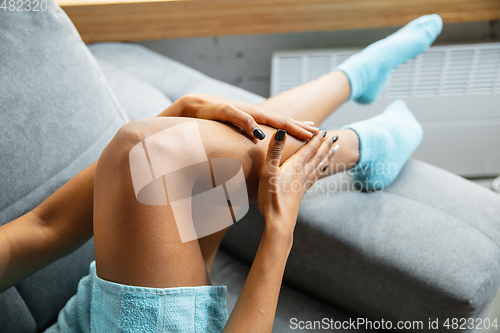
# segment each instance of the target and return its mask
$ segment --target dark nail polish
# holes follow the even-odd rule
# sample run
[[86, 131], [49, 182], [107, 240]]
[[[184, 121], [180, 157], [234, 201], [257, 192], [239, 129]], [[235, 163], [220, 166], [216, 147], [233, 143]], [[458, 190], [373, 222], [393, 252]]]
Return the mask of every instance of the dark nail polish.
[[333, 143], [334, 143], [338, 140], [338, 136], [336, 134], [332, 139]]
[[285, 137], [286, 131], [284, 130], [279, 129], [276, 134], [275, 137], [276, 141], [280, 142], [283, 141], [284, 137]]
[[329, 164], [326, 164], [324, 168], [323, 167], [322, 172], [324, 172], [329, 166]]
[[323, 131], [323, 138], [326, 137], [327, 132], [325, 131]]
[[265, 135], [259, 128], [255, 128], [253, 132], [253, 135], [260, 140], [263, 140], [265, 137]]

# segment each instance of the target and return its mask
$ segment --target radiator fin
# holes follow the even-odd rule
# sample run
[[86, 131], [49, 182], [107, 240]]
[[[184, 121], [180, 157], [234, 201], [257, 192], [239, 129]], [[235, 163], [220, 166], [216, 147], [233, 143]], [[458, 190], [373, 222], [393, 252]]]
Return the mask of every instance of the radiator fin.
[[476, 51], [474, 62], [472, 67], [471, 76], [468, 89], [468, 94], [489, 94], [494, 93], [496, 84], [498, 77], [498, 73], [500, 66], [500, 48], [496, 49], [488, 49], [484, 50], [480, 49]]
[[298, 56], [282, 57], [277, 65], [277, 69], [278, 75], [276, 84], [280, 87], [281, 91], [285, 91], [290, 89], [301, 84], [305, 82], [303, 75], [303, 60], [307, 57]]
[[[393, 98], [492, 94], [500, 94], [500, 43], [442, 46], [432, 47], [424, 53], [398, 67], [391, 76], [382, 94], [383, 98]], [[275, 95], [291, 88], [310, 81], [330, 72], [358, 50], [312, 50], [306, 51], [276, 52], [273, 58], [273, 72], [271, 86], [271, 95]]]
[[[380, 113], [393, 99], [402, 98], [421, 124], [424, 132], [423, 140], [412, 156], [457, 174], [468, 177], [489, 177], [500, 174], [500, 153], [498, 146], [500, 139], [500, 43], [491, 43], [437, 46], [399, 66], [389, 78], [381, 97], [368, 106], [352, 102], [346, 103], [321, 124], [322, 128], [339, 129], [346, 124], [372, 117]], [[274, 54], [271, 81], [271, 96], [326, 74], [359, 50], [310, 50], [300, 51], [278, 52]]]
[[475, 52], [472, 50], [458, 50], [449, 52], [446, 66], [444, 69], [441, 93], [442, 96], [463, 95], [466, 93], [467, 89]]

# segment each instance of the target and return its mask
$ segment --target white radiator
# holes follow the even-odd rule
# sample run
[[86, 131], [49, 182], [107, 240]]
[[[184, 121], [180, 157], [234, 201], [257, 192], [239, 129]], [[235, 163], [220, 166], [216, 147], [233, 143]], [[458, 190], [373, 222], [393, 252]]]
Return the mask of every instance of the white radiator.
[[[382, 112], [385, 106], [395, 99], [403, 99], [424, 127], [424, 140], [412, 156], [460, 175], [470, 177], [491, 176], [500, 174], [500, 43], [475, 44], [440, 46], [432, 47], [426, 52], [398, 67], [391, 76], [380, 98], [371, 105], [361, 105], [354, 102], [346, 103], [324, 122], [322, 127], [331, 129], [340, 127], [351, 122], [368, 118]], [[271, 82], [271, 96], [314, 79], [329, 72], [358, 50], [309, 50], [277, 52], [273, 54]]]

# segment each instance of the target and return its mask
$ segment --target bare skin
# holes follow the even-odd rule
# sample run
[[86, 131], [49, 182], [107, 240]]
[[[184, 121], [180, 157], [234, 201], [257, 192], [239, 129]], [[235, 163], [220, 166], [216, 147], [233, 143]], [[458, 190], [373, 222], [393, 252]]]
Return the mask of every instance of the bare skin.
[[[97, 171], [94, 163], [72, 179], [32, 211], [0, 228], [0, 290], [4, 290], [53, 261], [75, 250], [92, 236], [92, 209], [94, 208], [96, 259], [98, 273], [103, 279], [134, 285], [162, 287], [210, 285], [208, 274], [226, 229], [193, 242], [180, 243], [168, 206], [153, 207], [142, 207], [137, 201], [131, 188], [128, 155], [131, 146], [146, 136], [185, 119], [179, 118], [156, 118], [134, 122], [123, 127], [104, 151]], [[342, 72], [334, 72], [303, 86], [268, 100], [259, 106], [263, 110], [319, 123], [347, 99], [350, 93], [348, 80]], [[231, 157], [240, 161], [244, 170], [251, 199], [256, 199], [261, 169], [266, 158], [267, 148], [274, 129], [266, 126], [260, 126], [266, 135], [266, 140], [258, 141], [234, 126], [211, 121], [200, 121], [203, 140], [209, 157]], [[273, 229], [265, 232], [261, 246], [258, 274], [252, 274], [251, 284], [255, 289], [260, 273], [266, 279], [266, 265], [277, 260], [285, 264], [291, 237], [289, 233]], [[340, 148], [333, 158], [329, 172], [335, 171], [335, 165], [353, 166], [359, 158], [357, 134], [349, 130], [328, 133], [325, 143], [338, 134]], [[269, 268], [270, 287], [260, 292], [263, 296], [271, 291], [277, 300], [276, 286], [280, 285], [282, 270]], [[289, 136], [281, 161], [285, 160], [305, 144]], [[269, 253], [276, 253], [279, 257], [270, 257]], [[95, 171], [96, 187], [93, 187]]]
[[[345, 102], [347, 101], [350, 95], [350, 85], [347, 77], [342, 71], [336, 71], [328, 74], [308, 83], [284, 92], [268, 99], [258, 106], [263, 110], [282, 114], [288, 117], [303, 121], [312, 121], [316, 124], [320, 124], [333, 112]], [[341, 131], [328, 131], [328, 138], [338, 135], [339, 139], [338, 143], [340, 147], [335, 156], [326, 174], [333, 174], [337, 172], [341, 172], [355, 165], [359, 159], [359, 140], [357, 134], [351, 130], [343, 130]], [[226, 229], [203, 238], [199, 239], [199, 242], [208, 271], [209, 273], [220, 244], [228, 229]], [[297, 150], [300, 144], [292, 143]], [[294, 141], [288, 140], [289, 143]]]
[[284, 92], [268, 99], [258, 106], [267, 111], [279, 113], [298, 120], [307, 121], [313, 121], [318, 125], [324, 121], [330, 114], [347, 101], [350, 95], [350, 85], [349, 80], [343, 72], [339, 71], [335, 71], [321, 77], [305, 84]]
[[[326, 165], [331, 161], [335, 154], [334, 143], [330, 140], [318, 135], [280, 166], [279, 161], [281, 160], [286, 139], [280, 142], [273, 137], [270, 142], [265, 162], [262, 169], [258, 193], [258, 206], [265, 220], [265, 226], [258, 250], [242, 291], [224, 329], [225, 332], [271, 332], [273, 325], [284, 270], [293, 239], [293, 233], [301, 200], [303, 195], [321, 175]], [[287, 191], [289, 182], [302, 185], [299, 191]]]
[[[227, 229], [201, 239], [185, 243], [181, 242], [170, 206], [149, 206], [140, 204], [135, 198], [129, 171], [128, 156], [130, 149], [145, 138], [157, 132], [185, 121], [181, 118], [156, 118], [137, 121], [129, 124], [120, 131], [101, 155], [96, 173], [94, 224], [97, 272], [101, 278], [124, 284], [159, 288], [210, 285], [210, 269], [222, 239]], [[266, 225], [256, 257], [238, 302], [225, 327], [226, 332], [254, 331], [259, 332], [272, 330], [276, 306], [286, 261], [293, 241], [293, 231], [302, 194], [288, 197], [265, 198], [263, 194], [259, 193], [259, 206], [265, 217]], [[261, 171], [266, 165], [267, 146], [274, 143], [273, 128], [261, 126], [267, 138], [260, 142], [242, 135], [240, 130], [227, 125], [208, 121], [197, 121], [208, 157], [229, 157], [237, 159], [242, 164], [251, 201], [256, 199], [258, 190], [265, 191], [265, 185], [270, 182], [263, 181]], [[359, 156], [349, 151], [358, 146], [357, 138], [350, 141], [350, 130], [325, 135], [318, 134], [307, 144], [320, 143], [330, 151], [333, 144], [332, 138], [335, 134], [345, 138], [345, 148], [336, 156], [330, 155], [327, 161], [323, 161], [326, 151], [316, 164], [325, 163], [350, 165], [356, 163]], [[287, 144], [282, 147], [277, 160], [286, 161], [298, 150], [310, 152], [300, 141], [290, 137]], [[178, 142], [177, 150], [189, 153], [185, 143]], [[320, 151], [318, 145], [313, 152]]]
[[[126, 284], [153, 287], [192, 285], [184, 275], [177, 280], [169, 282], [177, 275], [172, 273], [173, 268], [165, 263], [177, 257], [179, 261], [173, 267], [182, 267], [188, 276], [203, 277], [203, 284], [207, 284], [205, 266], [202, 274], [190, 274], [188, 267], [184, 269], [183, 264], [194, 268], [192, 257], [187, 249], [190, 245], [196, 253], [202, 251], [196, 242], [187, 246], [181, 243], [172, 214], [170, 206], [152, 206], [140, 204], [135, 197], [130, 174], [129, 157], [130, 149], [145, 138], [165, 129], [187, 121], [187, 118], [162, 117], [137, 120], [125, 125], [103, 151], [97, 166], [94, 195], [94, 229], [97, 269], [99, 276], [105, 279]], [[243, 167], [250, 201], [256, 201], [260, 174], [265, 158], [269, 141], [275, 129], [265, 126], [261, 126], [267, 137], [261, 141], [253, 140], [241, 134], [238, 129], [219, 122], [197, 120], [208, 158], [221, 158], [228, 157], [238, 160]], [[302, 146], [303, 142], [290, 137], [283, 153], [283, 161], [287, 159]], [[166, 251], [161, 255], [161, 251], [153, 247], [155, 237], [162, 248], [165, 242], [179, 242], [178, 252]], [[170, 142], [168, 146], [185, 154], [189, 154], [189, 147], [184, 141], [174, 144]], [[205, 250], [215, 254], [219, 242], [212, 242], [213, 248], [206, 246]], [[200, 257], [193, 262], [204, 262], [202, 252]], [[146, 224], [138, 222], [146, 216], [147, 220]], [[206, 235], [203, 240], [214, 238]], [[330, 140], [333, 133], [325, 138]], [[154, 258], [147, 253], [155, 253]]]
[[[190, 120], [169, 117], [165, 118], [152, 118], [132, 122], [123, 127], [102, 153], [96, 171], [94, 197], [94, 233], [97, 273], [103, 279], [123, 284], [159, 288], [210, 285], [209, 273], [198, 240], [182, 243], [179, 234], [171, 206], [154, 206], [141, 204], [136, 200], [129, 168], [129, 152], [137, 143], [157, 132]], [[272, 182], [266, 181], [260, 182], [262, 168], [266, 166], [267, 147], [274, 138], [271, 128], [262, 126], [268, 139], [255, 143], [228, 125], [211, 121], [197, 120], [208, 158], [227, 157], [237, 159], [242, 165], [251, 199], [256, 200], [258, 191], [259, 205], [265, 217], [267, 227], [262, 240], [260, 249], [235, 311], [226, 329], [230, 332], [254, 330], [258, 332], [271, 330], [284, 267], [292, 243], [293, 231], [301, 199], [304, 192], [282, 192], [274, 197], [264, 188]], [[311, 173], [303, 171], [294, 176], [294, 172], [286, 172], [284, 177], [304, 177], [299, 179], [302, 183], [307, 179], [317, 179], [319, 172], [333, 156], [333, 152], [325, 159], [333, 144], [331, 138], [318, 134], [305, 145], [291, 137], [278, 156], [277, 160], [288, 160], [283, 165], [295, 172], [293, 161], [302, 157], [308, 161], [318, 154]], [[169, 143], [169, 148], [190, 155], [189, 146], [185, 142]], [[300, 148], [299, 152], [291, 157]], [[248, 315], [253, 314], [253, 319]]]

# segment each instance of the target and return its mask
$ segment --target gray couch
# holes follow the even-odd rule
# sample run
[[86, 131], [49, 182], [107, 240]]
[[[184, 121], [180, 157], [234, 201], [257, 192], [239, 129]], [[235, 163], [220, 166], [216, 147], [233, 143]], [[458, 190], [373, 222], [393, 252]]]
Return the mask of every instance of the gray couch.
[[[442, 327], [447, 318], [483, 318], [500, 284], [500, 196], [459, 177], [417, 160], [410, 160], [392, 185], [380, 193], [364, 193], [356, 190], [347, 174], [339, 174], [322, 180], [316, 189], [305, 197], [300, 210], [294, 245], [287, 266], [274, 328], [274, 332], [289, 332], [297, 321], [333, 320], [345, 321], [367, 318], [372, 321], [391, 320], [395, 328], [398, 321], [423, 321], [423, 331], [429, 331], [429, 320], [439, 319], [440, 328], [432, 331], [455, 332], [479, 331], [471, 328]], [[0, 12], [0, 223], [4, 224], [32, 209], [73, 176], [95, 160], [120, 126], [132, 119], [154, 116], [182, 95], [193, 92], [204, 92], [256, 104], [263, 98], [208, 77], [196, 71], [137, 45], [125, 43], [105, 43], [86, 46], [63, 11], [58, 6], [46, 12]], [[93, 257], [93, 244], [91, 240], [79, 250], [51, 264], [0, 295], [0, 332], [38, 332], [50, 326], [56, 319], [58, 312], [75, 292], [78, 280], [88, 272], [88, 266]], [[234, 306], [257, 248], [264, 220], [253, 206], [248, 215], [231, 228], [216, 259], [212, 275], [213, 284], [227, 284], [229, 310]]]

